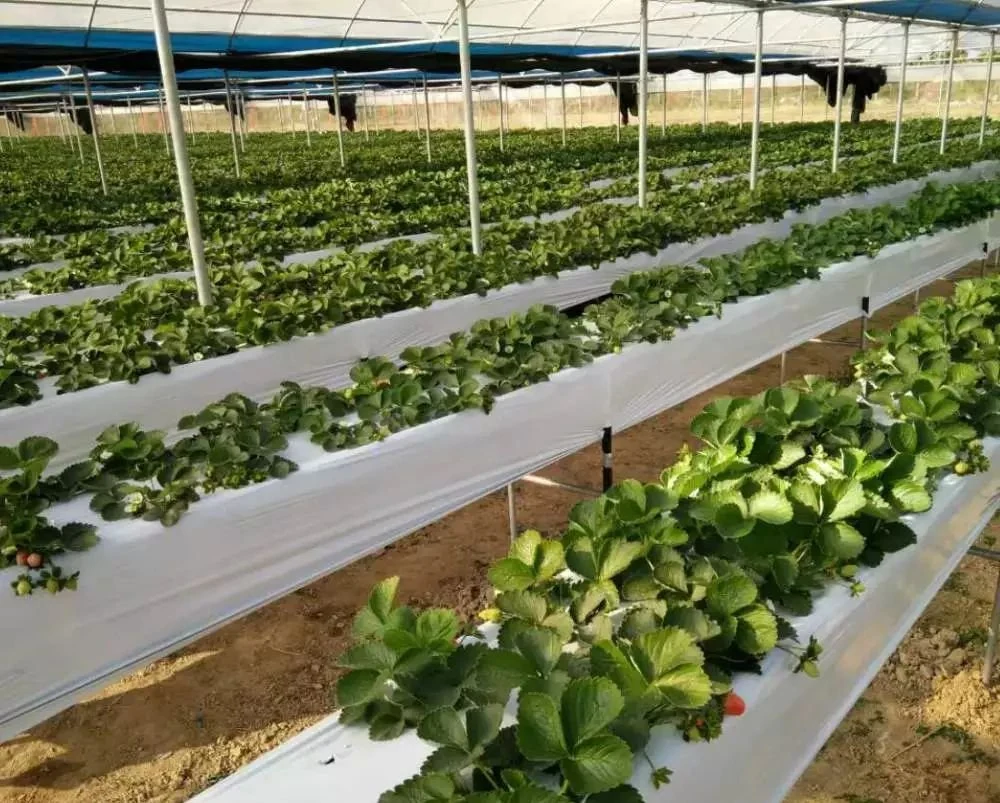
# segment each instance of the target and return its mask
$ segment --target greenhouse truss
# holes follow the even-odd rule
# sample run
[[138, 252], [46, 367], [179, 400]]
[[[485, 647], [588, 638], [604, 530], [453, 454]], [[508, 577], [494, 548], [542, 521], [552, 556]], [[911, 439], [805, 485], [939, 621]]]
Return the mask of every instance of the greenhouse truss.
[[[202, 307], [213, 300], [180, 98], [223, 99], [235, 119], [247, 97], [329, 95], [344, 165], [341, 94], [441, 83], [461, 85], [469, 244], [477, 257], [484, 250], [472, 99], [475, 81], [518, 85], [635, 81], [639, 108], [636, 197], [609, 202], [648, 206], [649, 95], [659, 76], [682, 70], [745, 75], [752, 91], [748, 181], [752, 191], [761, 179], [761, 78], [776, 74], [802, 75], [825, 87], [835, 109], [830, 170], [851, 170], [839, 149], [846, 88], [885, 83], [885, 69], [931, 53], [948, 53], [939, 153], [945, 153], [957, 47], [990, 55], [979, 142], [987, 137], [995, 32], [1000, 29], [1000, 3], [957, 0], [805, 0], [721, 3], [680, 0], [329, 0], [221, 0], [0, 0], [0, 110], [89, 110], [97, 165], [107, 193], [95, 106], [164, 102], [193, 270], [143, 277], [142, 281], [193, 277]], [[470, 409], [395, 432], [383, 441], [325, 454], [292, 437], [288, 453], [300, 469], [279, 481], [215, 493], [202, 500], [163, 537], [159, 521], [124, 520], [101, 526], [101, 561], [74, 555], [63, 561], [68, 572], [86, 566], [86, 579], [75, 592], [7, 602], [0, 609], [4, 632], [19, 632], [0, 660], [0, 740], [11, 739], [113, 681], [276, 599], [380, 549], [476, 500], [506, 487], [514, 530], [513, 483], [602, 440], [606, 487], [612, 470], [612, 436], [774, 357], [784, 353], [848, 322], [861, 320], [863, 349], [868, 316], [971, 263], [982, 263], [1000, 248], [1000, 212], [957, 228], [938, 230], [823, 269], [817, 278], [737, 300], [660, 342], [635, 343], [497, 398], [488, 416]], [[345, 324], [318, 333], [184, 365], [133, 384], [112, 382], [61, 396], [48, 390], [36, 404], [0, 410], [0, 445], [43, 431], [59, 442], [57, 469], [83, 459], [104, 428], [123, 419], [170, 430], [180, 417], [236, 390], [260, 402], [290, 381], [341, 389], [358, 361], [378, 354], [400, 361], [405, 348], [437, 344], [483, 319], [513, 314], [540, 303], [565, 310], [606, 296], [615, 281], [668, 264], [689, 266], [857, 209], [904, 205], [929, 184], [967, 184], [1000, 176], [1000, 162], [986, 160], [822, 201], [777, 219], [667, 248]], [[859, 600], [841, 586], [822, 593], [812, 614], [791, 620], [801, 633], [818, 635], [826, 647], [821, 681], [806, 680], [780, 651], [766, 657], [761, 675], [740, 680], [750, 713], [727, 729], [715, 750], [729, 756], [726, 774], [676, 736], [655, 736], [648, 750], [675, 773], [666, 795], [639, 772], [632, 782], [648, 802], [673, 799], [771, 801], [781, 800], [1000, 506], [1000, 439], [987, 437], [982, 445], [991, 467], [972, 476], [944, 478], [926, 512], [904, 517], [918, 537], [914, 547], [888, 556]], [[326, 801], [331, 793], [366, 803], [418, 771], [430, 748], [411, 731], [396, 741], [377, 744], [331, 716], [197, 797], [204, 802]], [[0, 315], [13, 317], [120, 294], [131, 281], [0, 300]], [[52, 519], [65, 524], [92, 517], [82, 497], [54, 506]], [[892, 162], [899, 162], [904, 108], [900, 95], [893, 133]], [[287, 255], [284, 264], [309, 264], [340, 249]], [[543, 221], [569, 216], [576, 208], [540, 216]], [[233, 155], [239, 170], [235, 121], [231, 124]], [[397, 238], [421, 241], [437, 236], [425, 232]]]

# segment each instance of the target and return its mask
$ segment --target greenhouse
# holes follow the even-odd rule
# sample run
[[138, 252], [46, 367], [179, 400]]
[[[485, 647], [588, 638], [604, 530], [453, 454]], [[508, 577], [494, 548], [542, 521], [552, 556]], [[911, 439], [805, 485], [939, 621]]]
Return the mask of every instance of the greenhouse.
[[217, 0], [0, 0], [0, 567], [9, 590], [0, 611], [0, 800], [297, 803], [561, 803], [994, 801], [1000, 757], [1000, 704], [994, 682], [1000, 616], [1000, 252], [1000, 129], [992, 118], [999, 4], [961, 0], [581, 0]]

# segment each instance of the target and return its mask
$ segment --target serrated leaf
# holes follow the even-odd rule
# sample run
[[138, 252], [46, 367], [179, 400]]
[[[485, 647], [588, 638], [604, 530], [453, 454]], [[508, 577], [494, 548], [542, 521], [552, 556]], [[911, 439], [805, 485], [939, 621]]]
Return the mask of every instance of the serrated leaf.
[[520, 694], [518, 708], [517, 742], [521, 753], [531, 761], [550, 762], [557, 761], [568, 755], [568, 752], [559, 711], [556, 701], [548, 695], [536, 693]]
[[571, 752], [575, 752], [576, 746], [605, 728], [618, 716], [624, 705], [624, 698], [616, 685], [610, 679], [599, 677], [591, 677], [572, 681], [563, 693], [561, 705], [563, 726], [566, 742]]
[[535, 570], [516, 558], [507, 558], [499, 561], [488, 570], [488, 577], [492, 585], [499, 591], [522, 591], [531, 587], [535, 581]]
[[444, 646], [450, 644], [457, 635], [460, 628], [456, 613], [449, 609], [431, 609], [421, 612], [416, 621], [415, 628], [415, 634], [420, 643], [427, 646]]
[[634, 656], [636, 665], [645, 677], [651, 682], [671, 670], [684, 664], [692, 664], [701, 665], [704, 661], [704, 655], [695, 643], [690, 633], [678, 627], [669, 627], [640, 636], [634, 643]]
[[749, 654], [757, 656], [761, 656], [773, 649], [777, 643], [778, 637], [777, 619], [764, 605], [757, 605], [737, 615], [738, 624], [735, 641], [738, 647]]
[[900, 510], [907, 513], [920, 513], [929, 510], [932, 505], [932, 501], [930, 495], [923, 485], [910, 480], [904, 480], [894, 484], [890, 491], [890, 497]]
[[563, 642], [555, 632], [546, 628], [531, 628], [515, 636], [515, 642], [519, 651], [532, 665], [537, 673], [544, 676], [550, 673], [557, 663], [562, 652]]
[[822, 544], [825, 552], [839, 560], [851, 559], [859, 555], [865, 546], [865, 539], [855, 528], [844, 522], [837, 522], [823, 525], [821, 529]]
[[589, 795], [609, 790], [626, 782], [632, 775], [632, 752], [624, 741], [617, 737], [607, 733], [592, 737], [577, 746], [572, 756], [561, 761], [560, 766], [571, 790], [578, 795]]
[[679, 627], [687, 631], [697, 641], [704, 641], [718, 635], [721, 631], [720, 626], [699, 609], [692, 607], [682, 607], [678, 608], [671, 608], [667, 613], [663, 621], [663, 625]]
[[547, 604], [545, 598], [541, 595], [525, 591], [511, 591], [499, 594], [496, 598], [496, 605], [500, 610], [509, 615], [538, 625], [544, 620], [547, 610]]
[[709, 702], [712, 694], [712, 685], [710, 679], [701, 666], [693, 664], [685, 664], [663, 674], [654, 681], [654, 685], [672, 706], [685, 709], [693, 709], [700, 708]]
[[774, 491], [761, 491], [749, 499], [749, 511], [751, 516], [774, 525], [784, 525], [793, 519], [793, 509], [791, 504], [784, 495]]
[[860, 511], [866, 504], [863, 486], [855, 479], [832, 479], [825, 484], [822, 489], [822, 494], [825, 516], [828, 521], [835, 522], [851, 517]]
[[359, 705], [374, 699], [381, 693], [384, 682], [383, 676], [379, 671], [372, 669], [360, 669], [349, 672], [340, 678], [337, 684], [337, 701], [343, 707]]
[[731, 615], [755, 602], [758, 595], [757, 585], [747, 575], [740, 573], [734, 573], [729, 575], [715, 579], [708, 587], [706, 595], [706, 603], [710, 611], [722, 615]]
[[894, 423], [891, 427], [888, 436], [889, 443], [896, 452], [903, 454], [915, 454], [919, 446], [917, 431], [913, 423], [908, 421]]
[[417, 732], [420, 737], [428, 741], [462, 750], [467, 752], [469, 748], [469, 742], [461, 716], [454, 708], [440, 708], [428, 713], [419, 724]]
[[368, 600], [368, 606], [382, 622], [386, 621], [392, 609], [399, 583], [399, 576], [384, 579], [373, 587]]
[[338, 662], [341, 667], [352, 669], [367, 669], [379, 672], [388, 671], [396, 664], [397, 654], [382, 642], [371, 640], [355, 645], [342, 654]]
[[0, 446], [0, 471], [15, 470], [19, 468], [21, 464], [21, 459], [16, 450], [10, 447]]

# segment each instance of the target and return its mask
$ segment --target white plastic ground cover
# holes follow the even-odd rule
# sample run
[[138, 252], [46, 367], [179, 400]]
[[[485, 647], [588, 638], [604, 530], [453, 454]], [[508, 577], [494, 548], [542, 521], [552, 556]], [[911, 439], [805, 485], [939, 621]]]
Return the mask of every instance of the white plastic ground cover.
[[55, 521], [91, 521], [98, 524], [102, 541], [93, 551], [61, 561], [67, 571], [81, 570], [80, 588], [69, 597], [43, 595], [0, 603], [0, 632], [19, 632], [0, 656], [0, 740], [7, 739], [65, 708], [89, 692], [301, 586], [363, 557], [471, 502], [600, 439], [605, 425], [621, 428], [651, 416], [855, 316], [875, 281], [873, 269], [906, 273], [905, 265], [931, 279], [941, 271], [921, 262], [920, 253], [932, 253], [937, 242], [954, 237], [956, 247], [975, 242], [986, 222], [973, 231], [963, 230], [922, 238], [892, 258], [861, 259], [828, 268], [822, 278], [724, 306], [722, 317], [704, 319], [663, 343], [634, 345], [581, 368], [562, 371], [546, 382], [500, 397], [490, 415], [469, 411], [397, 433], [383, 442], [329, 455], [299, 438], [288, 456], [301, 467], [287, 479], [205, 496], [169, 531], [154, 522], [101, 522], [82, 498], [46, 512]]
[[[113, 298], [135, 283], [149, 283], [164, 279], [191, 278], [191, 271], [178, 271], [150, 275], [113, 284], [96, 285], [58, 293], [44, 294], [21, 293], [9, 299], [0, 300], [0, 315], [15, 317], [24, 316], [43, 308], [52, 306], [63, 307], [82, 303]], [[910, 185], [919, 188], [933, 181], [946, 184], [993, 177], [1000, 171], [1000, 161], [983, 161], [964, 168], [935, 172], [925, 177], [876, 188], [868, 192], [826, 200], [841, 201], [858, 200], [850, 203], [850, 208], [864, 208], [869, 198], [882, 198], [874, 204], [897, 203], [906, 195], [880, 194], [885, 191]], [[285, 255], [279, 263], [283, 266], [307, 264], [350, 250], [340, 245], [327, 248]], [[433, 232], [422, 232], [390, 237], [357, 245], [354, 249], [363, 252], [372, 251], [398, 241], [426, 242], [441, 236]], [[581, 209], [578, 205], [566, 209], [518, 218], [522, 223], [549, 222], [565, 219]], [[55, 261], [11, 270], [0, 275], [0, 279], [16, 277], [30, 270], [53, 271], [67, 266], [69, 260]], [[783, 222], [818, 222], [811, 217], [811, 212], [821, 211], [825, 201], [817, 207], [813, 207], [793, 217], [788, 214]], [[638, 197], [615, 197], [595, 202], [620, 205], [635, 205], [638, 201]], [[730, 181], [733, 177], [711, 178], [715, 182]], [[499, 221], [484, 224], [484, 229], [499, 225]], [[252, 259], [246, 266], [257, 266], [258, 262]], [[838, 207], [838, 214], [848, 207]], [[692, 182], [693, 187], [702, 182]]]
[[[948, 577], [996, 509], [1000, 467], [1000, 439], [989, 439], [985, 445], [992, 467], [988, 473], [962, 478], [952, 475], [940, 483], [931, 512], [907, 518], [917, 535], [917, 544], [887, 557], [879, 568], [861, 571], [866, 591], [855, 599], [844, 586], [830, 586], [817, 600], [812, 615], [790, 618], [802, 639], [815, 634], [824, 647], [819, 679], [793, 673], [795, 660], [777, 649], [765, 659], [761, 676], [737, 675], [734, 686], [748, 705], [743, 717], [727, 719], [722, 737], [713, 743], [685, 743], [673, 728], [657, 728], [648, 749], [653, 765], [672, 769], [671, 783], [659, 791], [652, 788], [647, 762], [638, 760], [632, 782], [648, 803], [676, 801], [739, 801], [743, 803], [779, 803]], [[391, 742], [372, 742], [363, 727], [342, 727], [333, 714], [194, 798], [192, 803], [268, 803], [272, 801], [377, 803], [380, 794], [416, 773], [433, 748], [410, 731]], [[509, 705], [504, 724], [514, 724], [513, 705]]]
[[[417, 308], [335, 327], [328, 332], [177, 367], [169, 374], [146, 375], [136, 385], [116, 382], [61, 396], [50, 393], [32, 405], [0, 411], [0, 443], [15, 441], [28, 434], [46, 434], [61, 443], [54, 467], [80, 460], [93, 445], [96, 436], [110, 424], [134, 420], [149, 428], [172, 428], [179, 418], [236, 390], [258, 401], [271, 397], [283, 381], [339, 387], [349, 383], [349, 371], [359, 359], [375, 356], [395, 357], [407, 347], [434, 344], [484, 318], [504, 316], [540, 303], [566, 308], [606, 294], [616, 279], [633, 272], [670, 264], [689, 264], [706, 257], [739, 250], [765, 237], [784, 238], [796, 222], [819, 223], [849, 209], [903, 202], [927, 182], [923, 178], [881, 188], [866, 194], [829, 199], [800, 213], [788, 212], [782, 220], [745, 226], [729, 234], [686, 244], [673, 244], [654, 255], [640, 254], [601, 265], [597, 270], [585, 267], [492, 291], [484, 297], [469, 295], [437, 302], [426, 308]], [[975, 259], [975, 236], [980, 245], [986, 240], [985, 231], [967, 239], [950, 232], [935, 241], [934, 250], [922, 253], [920, 261], [899, 262], [893, 271], [882, 274], [872, 285], [873, 302], [896, 289], [899, 281], [909, 282], [900, 294], [927, 282], [924, 273]], [[1000, 170], [999, 162], [988, 163], [932, 176], [944, 182], [966, 180]], [[856, 299], [849, 310], [839, 310], [836, 325], [858, 315]], [[757, 342], [753, 338], [741, 340], [741, 346]], [[897, 248], [913, 249], [905, 242]]]

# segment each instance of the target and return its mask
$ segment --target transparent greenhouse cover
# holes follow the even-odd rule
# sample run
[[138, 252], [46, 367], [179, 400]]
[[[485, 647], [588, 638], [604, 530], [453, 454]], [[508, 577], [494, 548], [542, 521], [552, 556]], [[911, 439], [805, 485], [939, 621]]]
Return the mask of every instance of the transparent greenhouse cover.
[[[283, 53], [346, 48], [397, 52], [452, 52], [458, 35], [457, 6], [453, 0], [166, 0], [175, 53]], [[914, 19], [910, 45], [911, 58], [946, 49], [949, 35], [941, 22], [981, 29], [1000, 25], [1000, 4], [962, 0], [873, 0], [847, 4], [851, 0], [821, 0], [826, 5], [818, 10], [815, 0], [793, 0], [765, 14], [764, 39], [766, 49], [809, 57], [835, 58], [839, 48], [840, 25], [836, 12], [864, 12], [864, 18], [852, 18], [847, 29], [849, 55], [886, 65], [900, 59], [902, 19]], [[476, 51], [484, 55], [516, 52], [574, 56], [596, 56], [635, 50], [638, 43], [638, 0], [469, 0], [470, 37]], [[154, 49], [150, 0], [0, 0], [0, 48], [33, 47], [144, 50]], [[652, 53], [700, 49], [746, 53], [755, 40], [755, 14], [751, 7], [725, 3], [649, 0], [649, 46]], [[965, 33], [961, 45], [972, 52], [986, 46], [989, 38], [982, 32]], [[808, 13], [788, 9], [798, 2], [811, 6]]]

